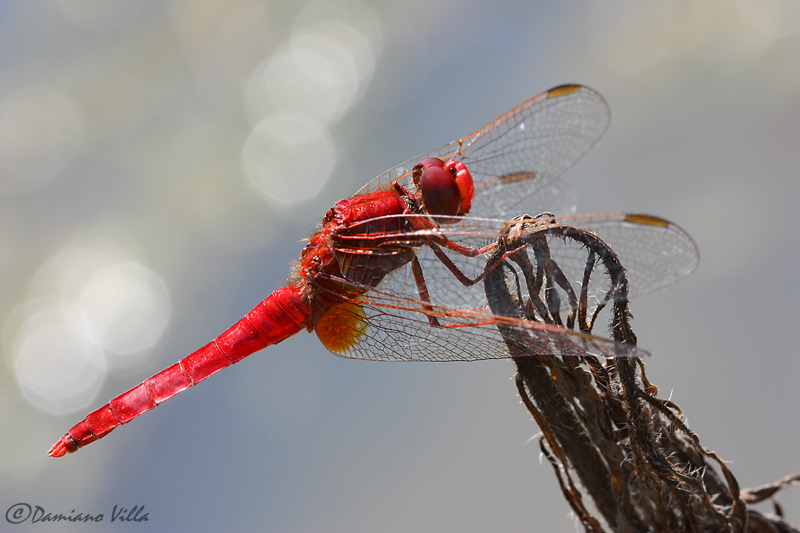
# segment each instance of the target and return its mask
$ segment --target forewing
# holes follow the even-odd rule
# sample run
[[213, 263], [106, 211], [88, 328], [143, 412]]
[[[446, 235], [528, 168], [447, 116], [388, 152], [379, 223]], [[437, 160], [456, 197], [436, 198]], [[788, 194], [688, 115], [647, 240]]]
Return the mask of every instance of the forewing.
[[[437, 256], [430, 245], [419, 246], [420, 242], [442, 239], [459, 246], [475, 250], [488, 248], [482, 256], [469, 257], [440, 245], [439, 248], [466, 277], [474, 280], [483, 273], [491, 247], [511, 227], [512, 221], [466, 217], [427, 217], [420, 215], [394, 215], [383, 219], [417, 220], [416, 227], [433, 222], [429, 229], [365, 236], [356, 230], [353, 249], [349, 248], [346, 238], [340, 242], [342, 252], [354, 251], [379, 256], [385, 253], [392, 253], [394, 243], [415, 248], [432, 302], [446, 307], [477, 308], [486, 303], [480, 284], [466, 288]], [[629, 297], [635, 297], [664, 288], [687, 276], [696, 269], [699, 263], [699, 250], [691, 236], [679, 226], [665, 219], [649, 215], [625, 213], [604, 213], [540, 219], [542, 225], [549, 224], [582, 228], [599, 236], [618, 256], [626, 272], [629, 285]], [[586, 263], [586, 250], [572, 242], [547, 236], [551, 253], [571, 283], [582, 284]], [[383, 287], [400, 283], [397, 294], [417, 294], [415, 282], [410, 269], [399, 269], [384, 280]], [[604, 287], [590, 291], [595, 297], [604, 294]], [[398, 223], [386, 222], [385, 227], [400, 227]], [[367, 221], [362, 224], [367, 227], [375, 221]], [[370, 239], [381, 242], [371, 246]]]
[[[574, 226], [588, 230], [600, 237], [615, 252], [624, 268], [629, 287], [628, 297], [632, 298], [667, 287], [692, 273], [699, 264], [699, 249], [690, 235], [679, 226], [665, 219], [649, 215], [625, 213], [578, 215], [551, 219], [554, 223]], [[572, 282], [581, 283], [585, 269], [586, 252], [559, 239], [550, 239], [549, 243], [553, 256]], [[600, 290], [590, 290], [590, 293], [599, 294]]]
[[474, 217], [501, 218], [520, 213], [536, 214], [545, 211], [566, 215], [575, 211], [575, 203], [572, 188], [559, 180], [559, 176], [593, 146], [608, 127], [610, 120], [610, 111], [606, 102], [596, 91], [579, 85], [566, 85], [549, 90], [527, 101], [465, 138], [414, 158], [380, 175], [357, 192], [356, 196], [366, 194], [388, 187], [396, 182], [413, 191], [411, 172], [416, 162], [427, 157], [463, 161], [469, 169], [475, 182], [475, 194], [470, 215]]
[[574, 203], [570, 187], [556, 179], [592, 147], [608, 128], [610, 121], [610, 109], [601, 95], [589, 88], [576, 85], [569, 85], [552, 89], [522, 104], [463, 140], [461, 153], [476, 183], [475, 195], [470, 215], [475, 217], [504, 218], [522, 213], [537, 214], [546, 210], [563, 216], [574, 211]]

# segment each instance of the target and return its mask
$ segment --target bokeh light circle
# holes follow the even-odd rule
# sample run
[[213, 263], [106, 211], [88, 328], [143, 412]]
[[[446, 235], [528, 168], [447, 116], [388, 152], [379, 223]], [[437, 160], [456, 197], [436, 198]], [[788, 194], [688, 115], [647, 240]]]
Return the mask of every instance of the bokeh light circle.
[[153, 349], [165, 330], [171, 311], [170, 299], [163, 282], [157, 275], [135, 260], [130, 252], [112, 240], [94, 235], [89, 238], [85, 235], [45, 261], [35, 274], [27, 290], [27, 297], [7, 321], [3, 333], [5, 349], [11, 360], [17, 382], [26, 400], [41, 410], [55, 414], [63, 414], [86, 408], [109, 372], [124, 373], [145, 367], [154, 357]]
[[161, 280], [149, 270], [136, 263], [123, 263], [98, 271], [85, 283], [78, 302], [78, 306], [84, 318], [88, 333], [103, 346], [118, 356], [108, 356], [114, 360], [113, 366], [117, 368], [136, 365], [137, 361], [131, 355], [143, 352], [154, 345], [160, 337], [166, 325], [171, 312], [168, 294]]
[[85, 333], [81, 316], [76, 310], [63, 306], [60, 301], [44, 301], [28, 302], [23, 311], [25, 315], [11, 345], [17, 382], [25, 398], [36, 407], [52, 414], [66, 414], [86, 407], [93, 398], [106, 376], [106, 367], [102, 347], [93, 339]]
[[320, 123], [304, 115], [287, 113], [273, 116], [262, 121], [253, 131], [244, 147], [244, 163], [251, 182], [259, 191], [268, 198], [286, 204], [298, 203], [314, 197], [326, 182], [336, 161], [335, 147], [326, 130]]

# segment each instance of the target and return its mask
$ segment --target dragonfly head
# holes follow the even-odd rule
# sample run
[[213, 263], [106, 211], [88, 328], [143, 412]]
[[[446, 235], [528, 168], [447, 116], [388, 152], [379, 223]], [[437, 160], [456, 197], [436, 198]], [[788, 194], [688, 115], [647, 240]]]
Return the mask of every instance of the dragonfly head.
[[412, 175], [415, 184], [422, 197], [424, 205], [428, 213], [432, 215], [453, 216], [462, 216], [468, 213], [470, 209], [474, 191], [472, 176], [467, 168], [463, 163], [452, 160], [445, 162], [437, 158], [426, 158], [419, 161], [414, 167]]

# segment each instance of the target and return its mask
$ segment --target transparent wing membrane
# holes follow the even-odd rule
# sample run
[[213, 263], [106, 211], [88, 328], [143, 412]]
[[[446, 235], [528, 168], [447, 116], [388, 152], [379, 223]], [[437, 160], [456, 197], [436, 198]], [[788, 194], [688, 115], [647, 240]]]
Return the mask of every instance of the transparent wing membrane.
[[[687, 276], [698, 265], [699, 255], [694, 241], [684, 230], [666, 220], [646, 215], [617, 213], [534, 219], [529, 217], [526, 225], [502, 220], [466, 218], [421, 230], [371, 235], [380, 245], [366, 247], [361, 233], [357, 254], [367, 249], [379, 264], [383, 256], [392, 256], [399, 249], [414, 248], [421, 274], [410, 263], [388, 273], [375, 287], [358, 287], [359, 341], [338, 355], [377, 360], [460, 361], [510, 357], [500, 327], [518, 331], [530, 354], [554, 355], [643, 356], [646, 351], [619, 345], [594, 333], [607, 327], [607, 318], [592, 318], [599, 307], [607, 306], [614, 283], [598, 256], [592, 260], [586, 244], [568, 235], [574, 234], [594, 236], [617, 254], [630, 286], [623, 298], [653, 292]], [[485, 277], [489, 270], [502, 267], [508, 289], [527, 305], [531, 316], [508, 317], [493, 314], [487, 304]], [[512, 242], [502, 266], [488, 264], [491, 255]], [[340, 254], [350, 253], [347, 239], [339, 243]], [[484, 251], [480, 255], [466, 256], [462, 250]], [[582, 312], [585, 316], [583, 329], [577, 316]], [[541, 283], [536, 287], [537, 271], [541, 271]], [[420, 284], [424, 285], [426, 298], [422, 297]], [[530, 263], [526, 277], [525, 260]]]
[[467, 165], [475, 183], [475, 194], [469, 216], [491, 218], [512, 216], [522, 213], [538, 213], [546, 211], [566, 215], [575, 212], [574, 194], [571, 187], [557, 178], [592, 147], [607, 129], [610, 122], [610, 110], [603, 97], [591, 89], [575, 84], [552, 89], [525, 102], [467, 137], [412, 159], [382, 174], [363, 187], [356, 195], [367, 194], [390, 186], [396, 181], [407, 188], [412, 188], [410, 174], [417, 161], [429, 157], [462, 161]]

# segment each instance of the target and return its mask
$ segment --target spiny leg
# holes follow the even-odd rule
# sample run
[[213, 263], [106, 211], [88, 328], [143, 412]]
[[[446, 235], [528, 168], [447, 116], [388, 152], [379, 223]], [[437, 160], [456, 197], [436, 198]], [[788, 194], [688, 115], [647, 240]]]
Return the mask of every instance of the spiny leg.
[[[416, 283], [420, 299], [423, 303], [423, 309], [431, 313], [433, 312], [430, 297], [424, 277], [423, 271], [416, 255], [414, 255], [411, 262], [413, 275]], [[432, 327], [441, 327], [441, 325], [436, 317], [431, 314], [425, 313], [429, 322]]]
[[[432, 250], [436, 256], [465, 287], [470, 287], [481, 281], [499, 265], [503, 260], [525, 248], [527, 245], [523, 244], [509, 251], [507, 251], [493, 264], [489, 266], [478, 276], [474, 279], [471, 279], [464, 274], [460, 270], [436, 242], [431, 242], [427, 244]], [[481, 253], [489, 251], [497, 246], [494, 244], [474, 251]]]

